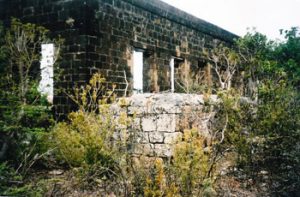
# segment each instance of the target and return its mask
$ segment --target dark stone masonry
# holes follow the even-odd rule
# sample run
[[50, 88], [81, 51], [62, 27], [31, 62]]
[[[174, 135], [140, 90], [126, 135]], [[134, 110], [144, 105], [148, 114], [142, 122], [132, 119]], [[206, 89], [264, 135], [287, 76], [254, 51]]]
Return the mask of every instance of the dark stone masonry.
[[[203, 48], [210, 48], [219, 42], [231, 43], [237, 36], [212, 24], [197, 18], [158, 0], [0, 0], [0, 18], [8, 25], [10, 17], [14, 16], [25, 22], [35, 23], [44, 26], [56, 35], [60, 34], [65, 40], [62, 60], [58, 66], [63, 70], [60, 80], [56, 80], [54, 85], [56, 90], [61, 88], [70, 89], [76, 84], [86, 83], [94, 72], [101, 72], [106, 76], [109, 82], [116, 84], [116, 91], [121, 95], [125, 94], [125, 89], [129, 84], [126, 95], [131, 95], [134, 88], [134, 80], [133, 71], [136, 63], [133, 59], [135, 51], [142, 54], [142, 87], [141, 91], [150, 93], [174, 91], [178, 92], [182, 91], [182, 84], [188, 79], [204, 84], [210, 81], [205, 73], [209, 71], [205, 66], [201, 53]], [[65, 94], [54, 92], [54, 104], [57, 115], [68, 113], [72, 108], [71, 102]], [[173, 72], [170, 65], [172, 57], [173, 58]], [[172, 72], [174, 81], [172, 86]]]

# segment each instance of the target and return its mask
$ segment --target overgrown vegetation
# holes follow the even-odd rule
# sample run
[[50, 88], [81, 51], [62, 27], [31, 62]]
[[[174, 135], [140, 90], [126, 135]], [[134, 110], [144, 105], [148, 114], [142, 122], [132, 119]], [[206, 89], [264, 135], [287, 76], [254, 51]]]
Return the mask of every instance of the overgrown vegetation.
[[[23, 179], [27, 174], [29, 170], [34, 164], [48, 150], [42, 150], [41, 140], [46, 132], [48, 132], [51, 126], [54, 122], [51, 113], [51, 108], [47, 101], [46, 96], [42, 96], [38, 90], [38, 85], [40, 77], [39, 72], [40, 50], [41, 44], [51, 41], [47, 36], [49, 31], [43, 27], [28, 23], [24, 24], [16, 19], [12, 19], [10, 29], [5, 29], [0, 24], [0, 41], [1, 45], [0, 52], [0, 65], [1, 63], [0, 81], [0, 158], [1, 162], [7, 161], [6, 165], [8, 169], [17, 169], [10, 178], [18, 177], [15, 182], [22, 185]], [[20, 190], [13, 195], [23, 195], [24, 191]], [[12, 187], [14, 184], [14, 180], [10, 180]], [[13, 171], [7, 170], [8, 173]]]
[[144, 175], [145, 179], [144, 194], [146, 196], [216, 196], [217, 194], [214, 187], [214, 183], [216, 178], [215, 167], [216, 164], [213, 159], [210, 146], [205, 146], [206, 138], [193, 129], [184, 131], [184, 137], [183, 141], [175, 145], [174, 150], [174, 155], [171, 161], [162, 163], [164, 162], [160, 159], [156, 159], [154, 165], [149, 168]]
[[[134, 134], [131, 128], [132, 118], [123, 113], [113, 111], [110, 104], [115, 100], [113, 84], [108, 91], [105, 79], [99, 74], [95, 74], [86, 86], [74, 87], [74, 92], [65, 92], [78, 107], [78, 111], [70, 113], [67, 120], [55, 124], [51, 115], [51, 107], [37, 89], [39, 80], [40, 44], [50, 42], [46, 28], [31, 24], [22, 24], [18, 19], [13, 19], [10, 28], [5, 29], [0, 24], [0, 138], [0, 195], [31, 196], [55, 195], [66, 196], [78, 192], [85, 196], [102, 195], [135, 196], [206, 196], [231, 195], [232, 189], [223, 187], [218, 180], [234, 180], [246, 189], [256, 188], [256, 195], [297, 196], [300, 189], [300, 105], [299, 100], [300, 60], [300, 36], [297, 28], [281, 32], [287, 37], [285, 41], [278, 43], [269, 40], [262, 34], [253, 32], [240, 39], [231, 47], [220, 45], [213, 49], [207, 49], [203, 51], [217, 80], [214, 92], [218, 92], [219, 102], [214, 105], [215, 116], [210, 138], [204, 137], [195, 130], [186, 130], [182, 137], [174, 147], [172, 158], [136, 158], [129, 154]], [[188, 81], [189, 89], [206, 90], [211, 93], [210, 87], [200, 87]], [[32, 176], [39, 170], [46, 170], [46, 175], [36, 175], [35, 179], [29, 180], [28, 175]], [[221, 170], [223, 162], [229, 160], [234, 164]], [[61, 40], [51, 40], [59, 45]], [[120, 98], [121, 105], [127, 105]], [[48, 173], [54, 174], [51, 178]]]
[[244, 72], [244, 82], [243, 89], [236, 89], [233, 91], [227, 91], [220, 94], [222, 101], [219, 107], [219, 117], [218, 121], [222, 125], [220, 130], [225, 134], [223, 148], [230, 148], [236, 155], [237, 167], [245, 174], [247, 178], [255, 181], [258, 186], [263, 186], [265, 191], [272, 195], [296, 196], [300, 186], [299, 177], [299, 142], [300, 136], [299, 117], [300, 113], [298, 81], [297, 75], [295, 71], [291, 74], [291, 67], [295, 67], [295, 64], [300, 65], [297, 55], [293, 55], [294, 51], [285, 56], [279, 51], [286, 50], [297, 50], [297, 47], [291, 44], [299, 43], [300, 37], [297, 29], [293, 29], [285, 32], [286, 42], [279, 44], [268, 40], [265, 36], [258, 33], [249, 33], [242, 39], [238, 41], [236, 50], [243, 60], [239, 70]]
[[67, 164], [72, 168], [77, 167], [78, 174], [82, 185], [86, 185], [92, 186], [108, 179], [110, 183], [117, 184], [122, 181], [122, 170], [123, 164], [127, 157], [126, 149], [128, 137], [125, 130], [130, 125], [130, 120], [125, 113], [116, 115], [110, 108], [107, 100], [114, 100], [114, 96], [113, 91], [106, 90], [105, 79], [99, 74], [94, 74], [88, 85], [75, 90], [74, 94], [70, 93], [69, 96], [78, 104], [79, 110], [69, 114], [69, 121], [58, 123], [53, 129], [50, 139], [53, 142], [51, 146], [55, 149], [55, 157], [59, 162]]

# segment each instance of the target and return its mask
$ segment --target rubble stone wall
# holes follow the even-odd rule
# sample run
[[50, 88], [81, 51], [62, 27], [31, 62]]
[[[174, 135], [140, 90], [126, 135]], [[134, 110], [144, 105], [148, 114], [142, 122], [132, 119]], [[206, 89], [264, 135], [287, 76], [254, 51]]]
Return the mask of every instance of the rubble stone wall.
[[168, 157], [172, 156], [173, 145], [182, 140], [184, 130], [193, 128], [205, 136], [209, 137], [210, 133], [210, 121], [213, 114], [211, 105], [206, 105], [207, 101], [214, 102], [216, 101], [216, 96], [211, 96], [205, 99], [203, 95], [167, 93], [165, 94], [136, 94], [126, 99], [127, 105], [121, 109], [116, 105], [113, 107], [116, 112], [124, 111], [131, 117], [133, 118], [132, 130], [133, 140], [134, 138], [132, 149], [134, 155], [138, 156], [159, 157]]

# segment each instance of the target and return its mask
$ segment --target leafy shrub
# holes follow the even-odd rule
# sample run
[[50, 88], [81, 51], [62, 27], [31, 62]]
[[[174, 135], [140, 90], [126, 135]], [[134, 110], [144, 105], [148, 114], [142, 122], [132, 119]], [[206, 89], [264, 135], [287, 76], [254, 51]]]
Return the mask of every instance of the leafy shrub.
[[79, 112], [72, 112], [69, 116], [70, 123], [62, 122], [64, 123], [59, 123], [54, 127], [53, 134], [53, 139], [56, 143], [57, 149], [59, 151], [58, 156], [72, 166], [80, 166], [83, 164], [94, 164], [99, 161], [104, 162], [103, 166], [105, 162], [111, 162], [111, 156], [115, 154], [115, 152], [112, 141], [112, 137], [116, 127], [115, 126], [113, 120], [113, 116], [109, 114], [108, 109], [101, 109], [101, 114], [95, 114], [87, 112], [77, 111]]
[[60, 161], [67, 164], [71, 167], [78, 167], [77, 174], [82, 185], [86, 185], [91, 186], [99, 184], [99, 182], [103, 183], [108, 179], [110, 183], [117, 182], [123, 178], [122, 167], [126, 158], [127, 142], [128, 138], [126, 134], [127, 127], [130, 123], [130, 119], [123, 113], [114, 114], [108, 103], [114, 96], [112, 91], [106, 90], [105, 79], [99, 74], [94, 74], [88, 84], [75, 90], [75, 94], [68, 94], [74, 102], [78, 104], [79, 111], [70, 113], [68, 117], [68, 121], [58, 123], [53, 129], [51, 137], [52, 145], [55, 149], [56, 158]]
[[182, 196], [188, 196], [200, 194], [203, 195], [204, 190], [208, 187], [212, 187], [214, 173], [212, 172], [213, 168], [211, 161], [211, 155], [212, 147], [206, 145], [206, 138], [200, 134], [197, 130], [191, 129], [193, 130], [185, 130], [184, 135], [183, 141], [179, 143], [175, 146], [173, 159], [170, 166], [170, 177], [173, 178], [172, 180], [179, 189]]
[[15, 169], [11, 167], [6, 163], [0, 163], [0, 195], [9, 196], [42, 196], [39, 192], [34, 190], [31, 184], [25, 184], [23, 180], [24, 178], [18, 173], [17, 173]]
[[[300, 182], [299, 167], [299, 142], [300, 137], [299, 128], [299, 96], [293, 87], [286, 83], [283, 78], [278, 83], [273, 80], [264, 80], [260, 86], [258, 93], [259, 99], [258, 103], [254, 103], [249, 100], [243, 102], [240, 97], [232, 92], [223, 93], [220, 97], [222, 100], [217, 121], [222, 125], [227, 124], [225, 132], [225, 139], [222, 148], [229, 148], [237, 154], [236, 161], [237, 167], [250, 178], [259, 182], [264, 181], [267, 185], [270, 194], [281, 195], [294, 195], [299, 189]], [[262, 176], [261, 172], [267, 173], [268, 180], [262, 180]], [[224, 117], [228, 117], [226, 121]]]
[[[174, 146], [174, 156], [168, 161], [163, 161], [162, 159], [158, 158], [153, 161], [149, 160], [145, 164], [137, 166], [133, 175], [133, 176], [139, 180], [138, 184], [133, 184], [136, 196], [138, 194], [145, 196], [216, 196], [216, 193], [214, 189], [214, 181], [216, 177], [214, 169], [216, 164], [212, 157], [212, 147], [206, 145], [206, 138], [193, 129], [191, 130], [186, 130], [184, 134], [184, 139]], [[136, 190], [143, 186], [143, 190], [136, 191]]]
[[0, 50], [0, 62], [1, 66], [0, 79], [0, 140], [1, 144], [0, 161], [9, 161], [14, 164], [14, 167], [18, 168], [18, 172], [25, 173], [28, 171], [28, 167], [33, 163], [29, 160], [35, 160], [40, 153], [38, 140], [49, 130], [53, 123], [51, 108], [44, 95], [43, 97], [38, 90], [39, 76], [38, 67], [40, 59], [40, 44], [49, 42], [50, 40], [47, 36], [49, 31], [43, 27], [29, 23], [24, 24], [17, 19], [12, 19], [10, 28], [5, 29], [0, 26], [0, 41], [1, 45]]
[[260, 102], [257, 113], [257, 123], [252, 126], [257, 139], [261, 139], [256, 143], [258, 147], [255, 151], [256, 156], [255, 158], [256, 162], [263, 170], [267, 170], [272, 176], [270, 177], [271, 183], [270, 188], [277, 194], [287, 194], [291, 195], [300, 190], [300, 176], [299, 172], [300, 160], [299, 148], [300, 130], [300, 112], [299, 93], [293, 88], [283, 81], [279, 83], [268, 82], [260, 88]]
[[166, 170], [161, 159], [156, 159], [153, 166], [150, 167], [149, 172], [146, 178], [146, 183], [144, 189], [144, 196], [149, 197], [158, 197], [165, 196], [169, 197], [174, 196], [179, 196], [179, 192], [178, 194], [179, 189], [176, 187], [174, 183], [172, 183], [168, 185], [166, 180], [167, 178], [165, 174], [165, 170]]

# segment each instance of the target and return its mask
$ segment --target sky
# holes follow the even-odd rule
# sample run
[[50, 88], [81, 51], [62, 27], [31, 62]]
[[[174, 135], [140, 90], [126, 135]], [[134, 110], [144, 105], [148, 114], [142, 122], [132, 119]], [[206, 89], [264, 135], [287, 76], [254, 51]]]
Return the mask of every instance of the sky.
[[267, 35], [269, 39], [283, 39], [279, 32], [280, 29], [289, 29], [292, 27], [300, 27], [300, 0], [161, 0], [202, 19], [223, 28], [240, 36], [242, 36], [246, 33], [248, 28], [252, 29], [254, 27], [259, 32]]

